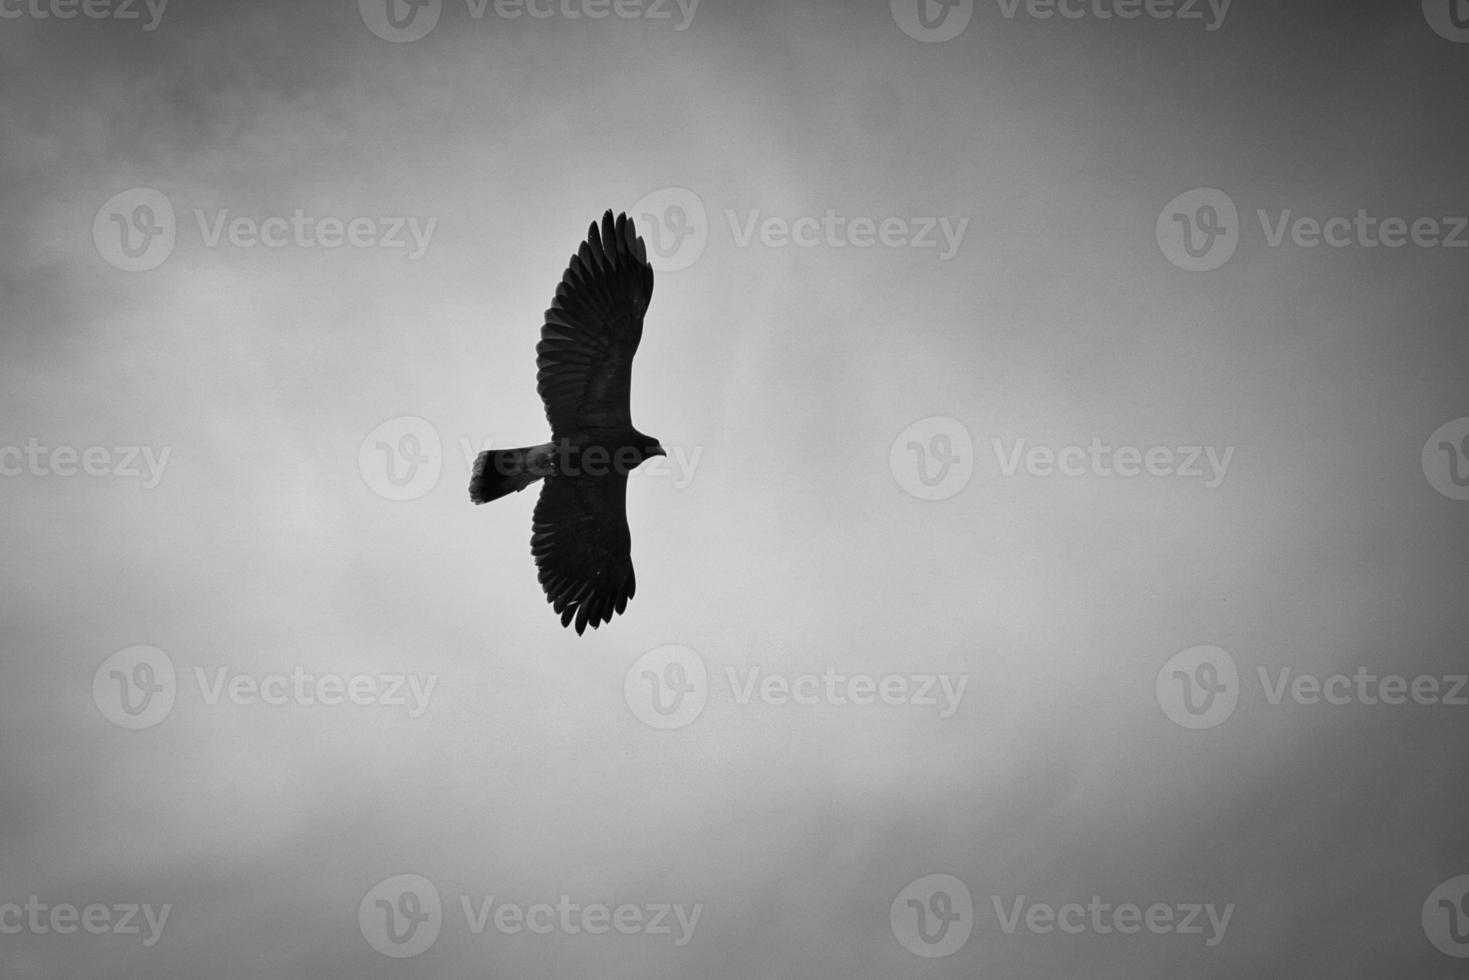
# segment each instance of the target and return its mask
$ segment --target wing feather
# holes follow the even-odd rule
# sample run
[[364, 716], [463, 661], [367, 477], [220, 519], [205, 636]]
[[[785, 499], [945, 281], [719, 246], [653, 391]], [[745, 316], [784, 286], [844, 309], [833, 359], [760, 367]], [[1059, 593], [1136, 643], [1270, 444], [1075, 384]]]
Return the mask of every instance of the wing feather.
[[601, 477], [556, 475], [546, 478], [533, 515], [532, 552], [539, 570], [538, 578], [548, 599], [566, 627], [574, 620], [577, 633], [610, 621], [614, 612], [623, 612], [636, 587], [630, 553], [630, 534], [626, 518], [626, 475], [611, 473]]
[[642, 335], [643, 318], [653, 293], [653, 272], [633, 221], [621, 213], [614, 219], [610, 209], [602, 217], [601, 226], [590, 224], [586, 239], [572, 256], [545, 317], [537, 352], [538, 386], [555, 439], [599, 429], [621, 430], [631, 427], [630, 406], [631, 365]]

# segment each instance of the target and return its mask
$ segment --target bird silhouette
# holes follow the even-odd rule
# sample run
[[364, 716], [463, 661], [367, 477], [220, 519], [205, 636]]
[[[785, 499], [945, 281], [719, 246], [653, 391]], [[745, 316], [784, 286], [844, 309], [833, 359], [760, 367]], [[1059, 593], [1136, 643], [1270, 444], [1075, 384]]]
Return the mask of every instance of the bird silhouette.
[[635, 429], [630, 418], [631, 370], [653, 289], [653, 271], [632, 219], [609, 210], [589, 227], [585, 241], [571, 258], [543, 322], [537, 350], [537, 385], [552, 432], [551, 441], [537, 446], [481, 452], [475, 462], [468, 493], [475, 504], [483, 504], [545, 480], [533, 516], [531, 545], [540, 584], [564, 627], [574, 624], [578, 636], [623, 613], [636, 588], [626, 510], [627, 475], [647, 458], [667, 455], [658, 440]]

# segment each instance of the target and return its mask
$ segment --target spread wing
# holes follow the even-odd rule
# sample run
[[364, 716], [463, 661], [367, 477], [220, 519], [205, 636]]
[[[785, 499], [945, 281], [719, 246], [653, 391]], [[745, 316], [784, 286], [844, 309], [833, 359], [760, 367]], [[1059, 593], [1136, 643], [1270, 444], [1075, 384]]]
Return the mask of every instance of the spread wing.
[[625, 430], [631, 426], [629, 399], [632, 362], [642, 335], [643, 317], [653, 293], [653, 272], [632, 220], [622, 213], [614, 219], [610, 210], [604, 213], [600, 227], [591, 223], [586, 240], [571, 259], [545, 319], [537, 349], [538, 389], [555, 439], [593, 429]]
[[575, 618], [575, 630], [580, 636], [588, 624], [595, 628], [623, 611], [635, 592], [635, 577], [630, 555], [630, 535], [626, 517], [626, 475], [611, 473], [599, 477], [554, 475], [546, 479], [534, 512], [532, 549], [542, 587], [565, 627]]

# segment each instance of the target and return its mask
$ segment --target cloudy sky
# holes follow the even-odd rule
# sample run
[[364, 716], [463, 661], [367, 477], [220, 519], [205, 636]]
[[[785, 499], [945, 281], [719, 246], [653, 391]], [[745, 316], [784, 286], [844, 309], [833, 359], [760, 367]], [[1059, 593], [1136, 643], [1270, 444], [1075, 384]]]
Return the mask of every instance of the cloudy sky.
[[[253, 4], [0, 0], [0, 700], [0, 975], [17, 978], [1461, 976], [1469, 947], [1469, 686], [1469, 519], [1465, 131], [1469, 12], [1435, 0], [1349, 9], [1324, 2], [755, 2], [751, 0], [378, 0]], [[624, 616], [582, 637], [561, 628], [540, 593], [528, 547], [532, 494], [471, 507], [467, 461], [481, 448], [543, 441], [532, 348], [566, 259], [604, 208], [633, 213], [660, 271], [634, 378], [633, 418], [671, 453], [630, 480], [628, 504], [639, 590]]]

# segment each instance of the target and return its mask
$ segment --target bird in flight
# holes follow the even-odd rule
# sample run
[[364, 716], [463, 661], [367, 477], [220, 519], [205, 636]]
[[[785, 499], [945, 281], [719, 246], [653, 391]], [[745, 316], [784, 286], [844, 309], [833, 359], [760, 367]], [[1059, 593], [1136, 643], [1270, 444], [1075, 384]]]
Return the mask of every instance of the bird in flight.
[[571, 258], [545, 317], [537, 350], [537, 385], [552, 432], [552, 441], [534, 447], [482, 451], [475, 461], [469, 491], [472, 502], [479, 505], [545, 480], [534, 512], [531, 545], [540, 584], [564, 627], [574, 624], [578, 636], [622, 613], [636, 590], [626, 509], [627, 475], [647, 458], [667, 455], [657, 439], [637, 431], [630, 418], [631, 369], [653, 288], [653, 271], [632, 219], [606, 211], [599, 225], [591, 223], [585, 241]]

